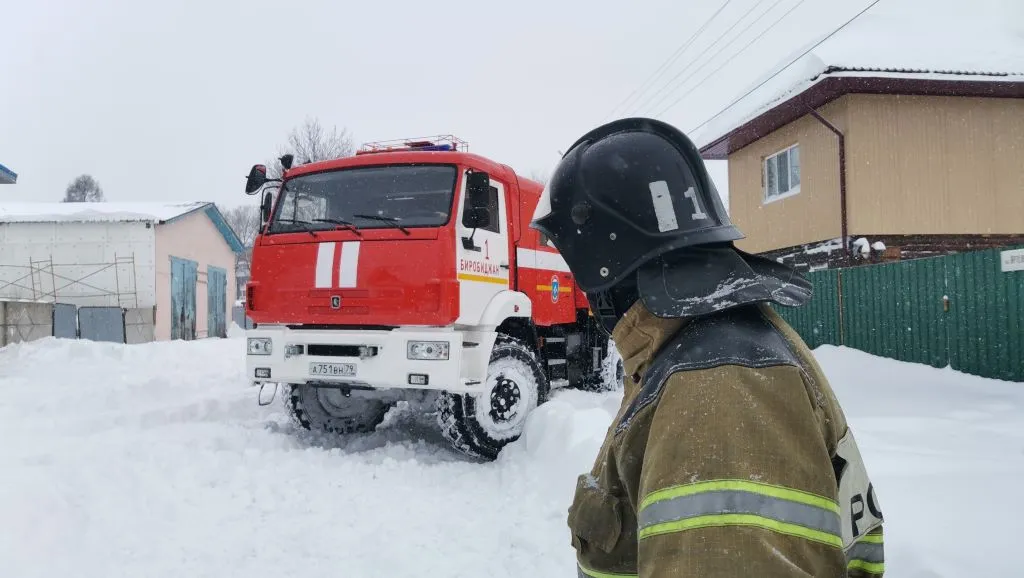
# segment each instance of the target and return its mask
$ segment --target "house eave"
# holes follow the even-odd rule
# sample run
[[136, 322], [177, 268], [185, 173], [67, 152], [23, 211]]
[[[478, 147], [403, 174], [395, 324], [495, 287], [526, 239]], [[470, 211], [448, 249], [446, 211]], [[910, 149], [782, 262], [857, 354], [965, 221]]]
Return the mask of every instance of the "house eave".
[[[926, 78], [879, 74], [875, 76], [829, 76], [815, 83], [807, 89], [792, 96], [712, 141], [699, 149], [704, 160], [726, 160], [730, 154], [747, 146], [782, 127], [847, 94], [886, 94], [891, 95], [1014, 98], [1024, 98], [1024, 79], [1007, 75], [985, 80]], [[833, 69], [829, 73], [841, 72]]]
[[16, 184], [18, 175], [12, 170], [0, 164], [0, 184]]
[[156, 224], [160, 225], [169, 224], [194, 214], [202, 210], [208, 219], [209, 218], [231, 249], [237, 255], [243, 253], [245, 249], [240, 239], [227, 222], [223, 215], [214, 203], [205, 203], [172, 218], [160, 221]]

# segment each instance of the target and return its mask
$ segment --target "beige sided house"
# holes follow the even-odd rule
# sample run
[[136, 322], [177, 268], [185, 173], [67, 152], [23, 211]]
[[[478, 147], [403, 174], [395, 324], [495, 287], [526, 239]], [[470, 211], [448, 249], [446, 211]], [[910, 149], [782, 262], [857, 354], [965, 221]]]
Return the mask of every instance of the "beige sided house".
[[715, 117], [695, 139], [705, 159], [728, 160], [731, 217], [747, 236], [738, 246], [807, 269], [919, 257], [1024, 243], [1024, 38], [997, 30], [971, 31], [954, 22], [947, 31], [865, 15]]

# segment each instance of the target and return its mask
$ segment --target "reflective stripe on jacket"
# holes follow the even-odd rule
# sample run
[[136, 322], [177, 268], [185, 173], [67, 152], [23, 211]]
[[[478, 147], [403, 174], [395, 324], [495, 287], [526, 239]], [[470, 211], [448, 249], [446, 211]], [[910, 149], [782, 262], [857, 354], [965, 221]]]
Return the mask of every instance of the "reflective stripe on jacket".
[[580, 476], [568, 520], [578, 561], [578, 575], [595, 578], [692, 576], [827, 577], [882, 576], [884, 565], [880, 509], [838, 402], [807, 346], [767, 305], [749, 305], [694, 320], [656, 318], [637, 303], [616, 326], [613, 336], [625, 362], [626, 388], [623, 403], [590, 473]]

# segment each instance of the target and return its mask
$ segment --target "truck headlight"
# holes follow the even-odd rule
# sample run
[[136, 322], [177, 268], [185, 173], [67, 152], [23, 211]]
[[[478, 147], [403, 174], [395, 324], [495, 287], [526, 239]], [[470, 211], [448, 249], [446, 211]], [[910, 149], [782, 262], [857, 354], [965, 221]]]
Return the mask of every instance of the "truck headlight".
[[270, 355], [272, 352], [272, 338], [247, 338], [247, 350], [249, 355]]
[[407, 358], [410, 360], [449, 360], [449, 343], [441, 341], [407, 341]]

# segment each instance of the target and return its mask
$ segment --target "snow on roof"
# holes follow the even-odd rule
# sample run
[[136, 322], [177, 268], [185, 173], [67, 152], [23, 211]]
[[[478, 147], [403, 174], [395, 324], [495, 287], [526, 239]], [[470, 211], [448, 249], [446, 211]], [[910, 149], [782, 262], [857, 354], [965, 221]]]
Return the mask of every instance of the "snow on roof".
[[124, 203], [96, 202], [63, 203], [25, 202], [0, 202], [0, 223], [65, 222], [148, 222], [157, 223], [170, 220], [210, 205], [210, 202], [198, 202], [171, 203], [131, 202]]
[[794, 51], [738, 95], [764, 84], [725, 110], [705, 125], [694, 138], [698, 147], [702, 148], [791, 97], [832, 76], [921, 78], [925, 79], [1024, 82], [1024, 41], [993, 26], [980, 26], [968, 23], [933, 21], [916, 23], [885, 16], [865, 14], [794, 62], [795, 58], [809, 49], [828, 34], [823, 35]]

